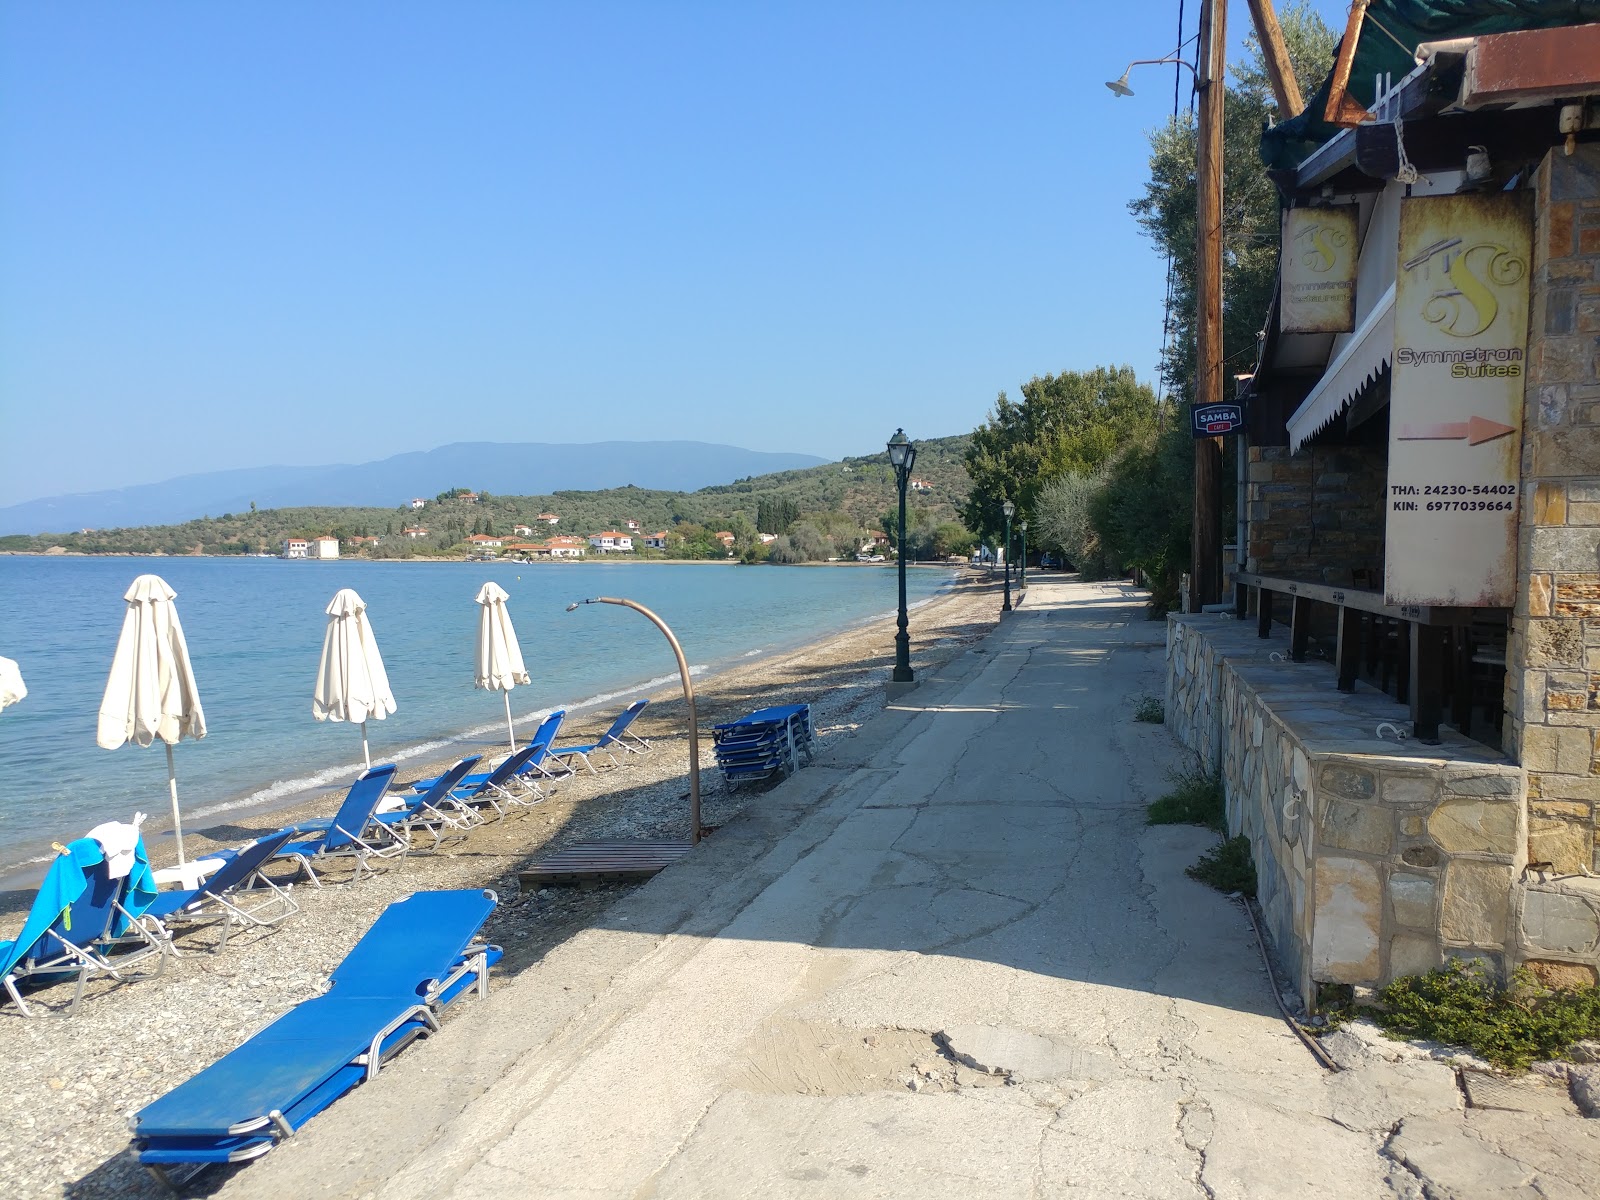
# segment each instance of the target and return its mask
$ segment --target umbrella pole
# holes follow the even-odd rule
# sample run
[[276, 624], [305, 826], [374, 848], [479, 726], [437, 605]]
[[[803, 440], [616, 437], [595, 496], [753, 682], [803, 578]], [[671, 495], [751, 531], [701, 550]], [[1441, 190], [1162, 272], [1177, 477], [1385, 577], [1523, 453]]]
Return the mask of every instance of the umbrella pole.
[[180, 865], [185, 863], [185, 859], [176, 781], [173, 748], [171, 743], [165, 743], [169, 776], [169, 787], [177, 849], [177, 858]]
[[367, 735], [367, 726], [365, 720], [361, 724], [362, 747], [365, 769], [370, 770], [371, 764]]
[[508, 739], [510, 743], [510, 749], [514, 753], [517, 749], [509, 697], [509, 690], [503, 693], [505, 703], [506, 715], [508, 730]]

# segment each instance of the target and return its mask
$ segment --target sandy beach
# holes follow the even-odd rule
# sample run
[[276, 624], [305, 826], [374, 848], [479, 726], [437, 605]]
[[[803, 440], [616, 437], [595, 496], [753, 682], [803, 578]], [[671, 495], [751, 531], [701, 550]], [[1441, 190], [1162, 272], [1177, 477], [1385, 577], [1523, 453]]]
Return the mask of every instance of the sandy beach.
[[[321, 890], [301, 881], [293, 890], [302, 911], [272, 932], [234, 934], [222, 953], [210, 953], [216, 932], [207, 928], [177, 939], [180, 953], [159, 977], [91, 983], [73, 1019], [59, 1019], [72, 995], [65, 985], [35, 993], [37, 1017], [24, 1019], [9, 1002], [0, 1011], [5, 1033], [0, 1060], [12, 1082], [0, 1097], [0, 1165], [13, 1196], [32, 1197], [156, 1196], [163, 1193], [128, 1154], [127, 1117], [216, 1059], [296, 1003], [322, 990], [328, 975], [386, 904], [419, 889], [492, 887], [501, 899], [484, 935], [506, 949], [499, 974], [516, 973], [590, 922], [631, 885], [549, 889], [519, 895], [517, 870], [544, 850], [594, 838], [681, 837], [688, 835], [688, 744], [681, 696], [675, 688], [657, 693], [636, 728], [655, 746], [651, 754], [630, 756], [622, 770], [570, 777], [549, 787], [543, 804], [480, 828], [437, 853], [415, 852], [375, 877], [348, 884], [349, 868], [336, 868]], [[846, 738], [880, 709], [892, 659], [893, 621], [883, 620], [697, 682], [700, 729], [773, 703], [808, 702], [820, 742]], [[912, 615], [913, 666], [940, 663], [990, 632], [999, 616], [999, 582], [975, 571]], [[231, 818], [229, 823], [184, 831], [189, 858], [245, 842], [292, 821], [332, 814], [342, 787], [291, 809]], [[762, 784], [729, 789], [710, 762], [709, 738], [702, 738], [703, 825], [723, 825], [762, 794]], [[32, 899], [31, 890], [0, 893], [0, 937], [14, 936]], [[561, 740], [580, 741], [601, 733], [613, 714], [609, 709], [572, 718]], [[158, 868], [173, 861], [170, 838], [151, 838], [151, 859]], [[453, 758], [407, 766], [407, 780], [441, 772]]]

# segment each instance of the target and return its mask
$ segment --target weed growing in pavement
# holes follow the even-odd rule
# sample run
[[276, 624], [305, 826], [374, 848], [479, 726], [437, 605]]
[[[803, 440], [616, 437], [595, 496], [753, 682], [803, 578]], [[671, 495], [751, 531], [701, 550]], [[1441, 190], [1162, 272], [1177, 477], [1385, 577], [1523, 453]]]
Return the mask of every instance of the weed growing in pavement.
[[1406, 1038], [1427, 1039], [1464, 1047], [1499, 1067], [1521, 1070], [1536, 1060], [1558, 1056], [1578, 1040], [1600, 1037], [1600, 988], [1547, 990], [1524, 968], [1517, 969], [1508, 987], [1503, 987], [1478, 964], [1455, 960], [1426, 974], [1396, 979], [1378, 994], [1384, 1008], [1372, 1015], [1387, 1032]]
[[1158, 724], [1164, 723], [1164, 701], [1159, 697], [1147, 695], [1138, 698], [1134, 712], [1134, 719], [1139, 722]]
[[1199, 825], [1221, 832], [1226, 830], [1223, 789], [1220, 777], [1195, 769], [1172, 773], [1169, 777], [1174, 788], [1147, 807], [1147, 825], [1186, 824]]
[[1240, 836], [1222, 841], [1204, 854], [1197, 863], [1186, 869], [1186, 875], [1225, 893], [1239, 893], [1250, 898], [1255, 898], [1257, 885], [1248, 836]]

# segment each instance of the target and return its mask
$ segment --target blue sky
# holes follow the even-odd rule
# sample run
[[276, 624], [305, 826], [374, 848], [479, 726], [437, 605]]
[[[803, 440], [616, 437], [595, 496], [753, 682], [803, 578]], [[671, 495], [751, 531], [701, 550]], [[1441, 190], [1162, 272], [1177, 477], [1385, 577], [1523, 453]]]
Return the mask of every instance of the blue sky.
[[[835, 457], [874, 450], [900, 424], [914, 437], [961, 433], [982, 420], [995, 394], [1036, 374], [1126, 362], [1149, 377], [1159, 348], [1163, 268], [1126, 213], [1145, 176], [1146, 134], [1171, 108], [1170, 68], [1135, 73], [1136, 97], [1115, 101], [1103, 85], [1131, 59], [1160, 57], [1176, 43], [1177, 0], [1036, 3], [729, 2], [37, 4], [0, 4], [0, 504], [230, 467], [362, 461], [463, 440], [535, 441], [688, 438]], [[1248, 32], [1248, 8], [1234, 0], [1230, 42]]]

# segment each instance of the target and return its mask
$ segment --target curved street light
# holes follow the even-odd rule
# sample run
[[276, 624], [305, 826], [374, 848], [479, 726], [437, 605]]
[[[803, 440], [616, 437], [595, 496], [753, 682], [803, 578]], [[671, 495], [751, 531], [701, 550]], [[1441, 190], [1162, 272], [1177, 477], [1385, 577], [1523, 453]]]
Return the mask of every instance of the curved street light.
[[1133, 67], [1139, 65], [1176, 65], [1186, 67], [1195, 75], [1195, 67], [1175, 53], [1157, 60], [1133, 60], [1120, 78], [1114, 81], [1107, 81], [1104, 85], [1118, 97], [1129, 97], [1135, 94], [1128, 84], [1129, 76]]
[[909, 660], [909, 646], [906, 583], [906, 512], [908, 479], [916, 458], [916, 446], [905, 437], [901, 427], [887, 442], [887, 453], [896, 475], [898, 494], [898, 535], [897, 539], [898, 591], [897, 632], [895, 636], [895, 662], [891, 681], [898, 683], [909, 683], [915, 680]]
[[700, 815], [700, 789], [697, 715], [695, 697], [688, 664], [678, 641], [669, 627], [658, 615], [641, 604], [624, 598], [598, 597], [570, 603], [565, 610], [570, 613], [583, 604], [608, 604], [626, 607], [640, 613], [656, 625], [669, 641], [679, 668], [684, 696], [687, 705], [689, 732], [691, 845], [698, 844], [702, 834]]

